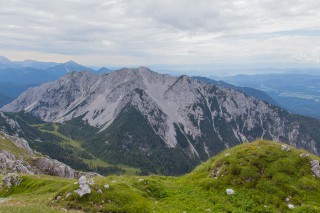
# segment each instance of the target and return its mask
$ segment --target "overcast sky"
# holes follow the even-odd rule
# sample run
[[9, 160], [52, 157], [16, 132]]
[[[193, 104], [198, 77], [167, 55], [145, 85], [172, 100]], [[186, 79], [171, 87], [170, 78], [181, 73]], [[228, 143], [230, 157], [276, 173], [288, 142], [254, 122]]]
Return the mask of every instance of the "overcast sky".
[[0, 54], [14, 60], [32, 59], [36, 60], [61, 62], [69, 60], [74, 60], [85, 65], [100, 66], [129, 66], [142, 65], [146, 66], [159, 65], [169, 68], [197, 69], [197, 66], [208, 70], [214, 67], [253, 67], [257, 66], [274, 67], [310, 66], [320, 67], [320, 0], [178, 0], [46, 0], [0, 0]]

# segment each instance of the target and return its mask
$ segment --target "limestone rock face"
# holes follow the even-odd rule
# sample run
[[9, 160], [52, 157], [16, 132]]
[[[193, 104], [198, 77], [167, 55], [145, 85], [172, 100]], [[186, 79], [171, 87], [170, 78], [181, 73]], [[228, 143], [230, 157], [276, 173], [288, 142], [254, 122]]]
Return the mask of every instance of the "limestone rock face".
[[22, 159], [17, 159], [15, 155], [11, 154], [9, 151], [5, 150], [0, 150], [0, 174], [6, 174], [9, 172], [14, 172], [28, 174], [34, 174], [35, 171]]
[[6, 175], [2, 180], [4, 187], [7, 187], [5, 188], [9, 189], [13, 186], [17, 186], [21, 184], [22, 178], [16, 173], [10, 173]]
[[50, 175], [63, 177], [68, 178], [73, 178], [75, 177], [74, 170], [70, 167], [56, 160], [54, 160], [44, 157], [40, 157], [42, 158], [36, 158], [35, 161], [35, 166], [44, 173]]
[[[4, 144], [2, 149], [0, 151], [0, 174], [16, 173], [31, 174], [45, 174], [54, 176], [58, 176], [66, 178], [76, 178], [81, 175], [86, 174], [83, 172], [75, 171], [70, 167], [56, 160], [45, 157], [38, 153], [37, 154], [30, 148], [28, 143], [25, 139], [14, 136], [10, 136], [3, 132], [0, 132], [0, 142]], [[96, 176], [99, 174], [93, 173], [88, 173], [88, 175], [92, 176]], [[8, 147], [7, 150], [4, 148]]]

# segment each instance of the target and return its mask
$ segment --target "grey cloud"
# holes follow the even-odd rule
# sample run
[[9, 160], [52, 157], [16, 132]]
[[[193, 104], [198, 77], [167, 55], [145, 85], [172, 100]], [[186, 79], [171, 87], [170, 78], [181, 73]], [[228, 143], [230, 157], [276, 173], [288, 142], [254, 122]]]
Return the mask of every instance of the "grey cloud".
[[[310, 29], [319, 27], [320, 14], [316, 12], [319, 8], [318, 0], [284, 0], [280, 1], [272, 0], [257, 0], [253, 1], [239, 0], [200, 0], [196, 1], [190, 0], [104, 0], [57, 0], [53, 1], [33, 0], [16, 0], [8, 1], [0, 0], [0, 46], [2, 50], [32, 51], [72, 55], [84, 55], [88, 54], [107, 55], [120, 55], [138, 58], [147, 62], [151, 59], [162, 61], [172, 61], [175, 55], [177, 61], [193, 60], [199, 63], [205, 62], [239, 52], [247, 54], [263, 54], [260, 43], [268, 46], [268, 55], [273, 41], [275, 45], [282, 42], [261, 35], [274, 33], [272, 37], [280, 37], [284, 35], [276, 32]], [[307, 38], [303, 39], [299, 37], [296, 41], [301, 42], [301, 52], [310, 50], [303, 47], [309, 48], [310, 42], [314, 42], [316, 38], [308, 43], [307, 34], [300, 33]], [[293, 34], [283, 49], [289, 55], [292, 50], [290, 46], [296, 38]], [[244, 37], [250, 37], [253, 41], [242, 42]]]

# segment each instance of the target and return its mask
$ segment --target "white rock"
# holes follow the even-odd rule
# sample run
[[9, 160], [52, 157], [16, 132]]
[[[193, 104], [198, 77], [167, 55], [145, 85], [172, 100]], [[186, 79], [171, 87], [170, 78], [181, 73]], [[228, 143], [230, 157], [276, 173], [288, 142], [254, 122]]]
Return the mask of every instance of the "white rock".
[[288, 204], [288, 208], [293, 209], [296, 207], [292, 204]]
[[103, 186], [107, 189], [108, 189], [111, 187], [107, 184]]
[[229, 195], [231, 195], [235, 193], [236, 192], [232, 189], [226, 189], [226, 193]]
[[317, 160], [313, 160], [311, 161], [310, 161], [312, 169], [311, 167], [311, 169], [315, 176], [315, 177], [320, 178], [320, 170], [319, 161]]
[[78, 181], [79, 183], [79, 185], [83, 185], [87, 183], [86, 177], [85, 176], [81, 176]]
[[303, 157], [307, 157], [311, 156], [307, 153], [303, 153], [299, 155], [301, 158]]
[[74, 191], [77, 193], [79, 193], [77, 194], [81, 197], [86, 194], [90, 194], [91, 193], [91, 189], [90, 188], [87, 184], [82, 184], [84, 185], [80, 185], [80, 189]]
[[94, 181], [93, 178], [90, 178], [88, 182], [89, 185], [94, 185]]
[[226, 153], [225, 156], [225, 157], [230, 156], [230, 153]]
[[290, 148], [285, 145], [282, 145], [282, 146], [281, 150], [286, 151], [290, 151]]

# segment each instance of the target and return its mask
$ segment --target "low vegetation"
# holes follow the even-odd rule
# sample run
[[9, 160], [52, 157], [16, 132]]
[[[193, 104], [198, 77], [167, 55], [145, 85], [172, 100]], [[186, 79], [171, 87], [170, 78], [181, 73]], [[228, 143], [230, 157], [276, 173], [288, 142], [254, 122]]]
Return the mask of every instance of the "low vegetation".
[[[111, 176], [94, 178], [94, 184], [90, 186], [92, 192], [81, 197], [74, 192], [79, 186], [74, 180], [47, 176], [22, 176], [23, 180], [20, 185], [9, 189], [3, 188], [0, 192], [0, 212], [62, 212], [66, 211], [75, 212], [180, 212], [320, 212], [320, 180], [315, 177], [311, 170], [310, 160], [320, 158], [312, 155], [300, 156], [304, 151], [290, 147], [290, 151], [281, 150], [281, 144], [269, 141], [257, 141], [253, 143], [245, 143], [223, 152], [202, 164], [189, 174], [179, 177], [153, 176]], [[226, 194], [226, 189], [233, 189], [235, 193], [230, 195]], [[288, 204], [292, 204], [295, 208], [290, 209]]]

